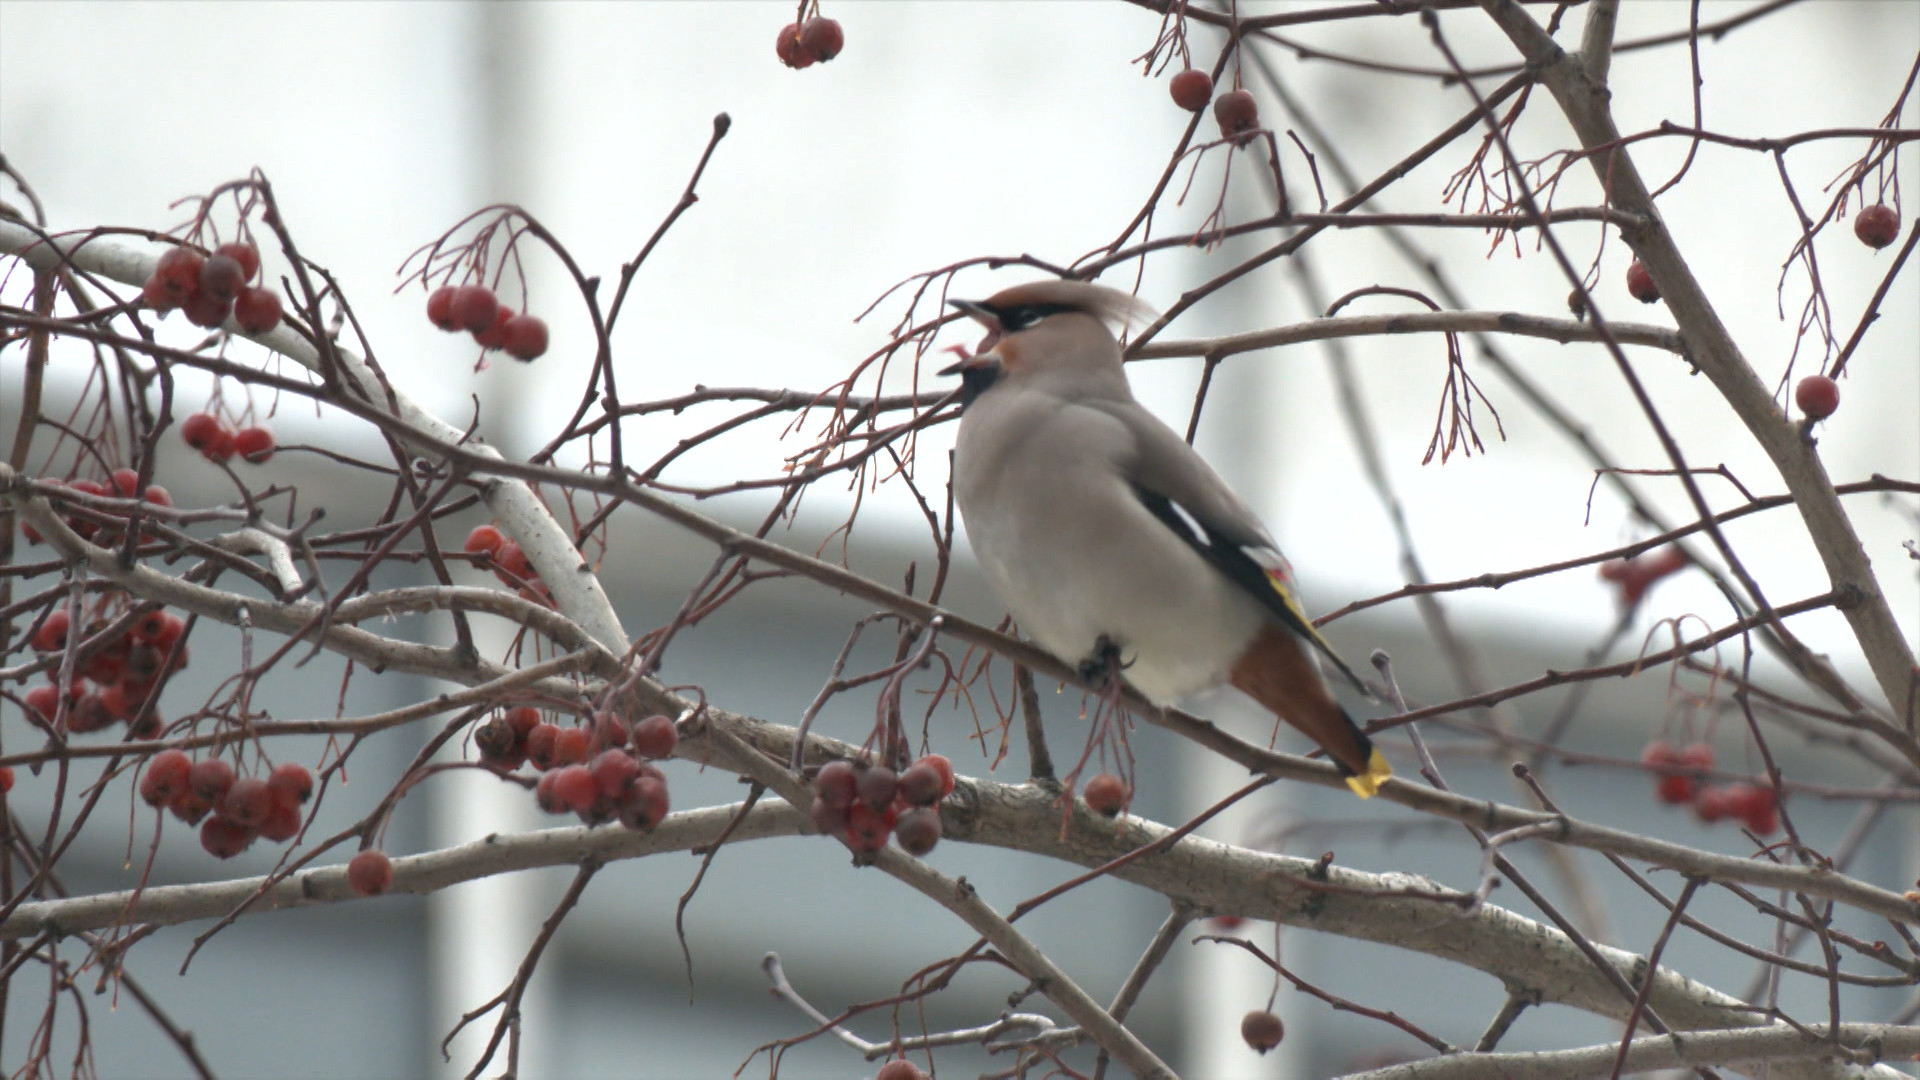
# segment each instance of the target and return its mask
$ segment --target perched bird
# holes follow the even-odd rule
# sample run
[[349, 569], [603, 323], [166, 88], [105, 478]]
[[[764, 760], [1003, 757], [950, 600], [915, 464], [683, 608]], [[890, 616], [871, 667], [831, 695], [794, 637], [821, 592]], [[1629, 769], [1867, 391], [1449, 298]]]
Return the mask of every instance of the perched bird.
[[990, 330], [981, 351], [941, 372], [962, 377], [963, 405], [952, 483], [967, 535], [990, 583], [1032, 641], [1090, 676], [1116, 673], [1157, 706], [1226, 682], [1247, 694], [1322, 746], [1361, 797], [1370, 797], [1392, 769], [1331, 694], [1312, 655], [1315, 649], [1364, 691], [1364, 686], [1312, 626], [1295, 597], [1288, 565], [1255, 514], [1181, 437], [1134, 399], [1112, 327], [1150, 318], [1151, 310], [1127, 293], [1080, 282], [1044, 281], [1013, 286], [983, 301], [949, 301]]

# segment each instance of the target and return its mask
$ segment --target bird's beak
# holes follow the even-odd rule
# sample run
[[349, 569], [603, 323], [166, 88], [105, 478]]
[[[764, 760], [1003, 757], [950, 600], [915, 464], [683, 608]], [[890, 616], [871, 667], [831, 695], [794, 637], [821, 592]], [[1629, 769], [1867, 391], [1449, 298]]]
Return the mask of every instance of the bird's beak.
[[992, 311], [983, 304], [975, 301], [950, 299], [947, 303], [990, 329], [996, 330], [1000, 329], [999, 319]]
[[988, 334], [972, 354], [937, 372], [943, 376], [960, 375], [972, 370], [998, 364], [999, 357], [992, 355], [992, 350], [1003, 334], [999, 318], [991, 309], [979, 302], [967, 300], [948, 300], [949, 304], [987, 328]]

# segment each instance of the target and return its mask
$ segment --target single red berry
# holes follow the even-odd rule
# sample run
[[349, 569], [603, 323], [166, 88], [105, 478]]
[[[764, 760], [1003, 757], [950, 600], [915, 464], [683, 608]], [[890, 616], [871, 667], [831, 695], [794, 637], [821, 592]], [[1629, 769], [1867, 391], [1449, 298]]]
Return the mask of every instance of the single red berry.
[[30, 689], [25, 696], [26, 707], [33, 713], [38, 715], [45, 724], [51, 725], [55, 720], [59, 704], [59, 692], [57, 687], [51, 684], [41, 684]]
[[180, 431], [183, 439], [188, 446], [204, 454], [217, 442], [224, 426], [217, 416], [207, 413], [196, 413], [187, 417], [181, 422]]
[[491, 289], [478, 285], [464, 285], [455, 287], [449, 302], [450, 313], [458, 327], [477, 334], [491, 327], [495, 321], [500, 306]]
[[895, 818], [892, 809], [877, 810], [862, 801], [856, 801], [847, 810], [847, 824], [843, 839], [856, 854], [871, 855], [883, 849], [892, 830]]
[[496, 575], [509, 585], [531, 580], [535, 577], [530, 561], [517, 543], [511, 540], [506, 540], [493, 553]]
[[810, 805], [809, 814], [819, 832], [843, 838], [847, 829], [848, 809], [843, 806], [834, 806], [828, 803], [824, 796], [816, 794]]
[[209, 329], [218, 328], [232, 312], [232, 299], [219, 297], [203, 292], [199, 292], [188, 298], [182, 308], [188, 320], [196, 326]]
[[556, 770], [553, 790], [558, 799], [570, 810], [583, 815], [591, 812], [600, 795], [600, 789], [592, 770], [583, 764], [570, 764]]
[[250, 243], [236, 241], [223, 244], [216, 248], [214, 253], [215, 257], [224, 257], [232, 259], [240, 268], [243, 282], [252, 280], [259, 270], [260, 256], [257, 248]]
[[578, 727], [569, 727], [558, 730], [554, 738], [553, 761], [558, 766], [567, 766], [584, 763], [589, 759], [590, 737], [586, 729]]
[[923, 806], [910, 809], [899, 815], [894, 828], [896, 839], [904, 851], [917, 857], [926, 855], [936, 846], [941, 836], [941, 821], [937, 807]]
[[111, 490], [121, 498], [137, 498], [140, 491], [137, 472], [129, 468], [121, 468], [113, 471], [110, 477]]
[[168, 810], [180, 820], [189, 825], [197, 824], [213, 809], [213, 801], [200, 796], [190, 788], [176, 794], [168, 803]]
[[512, 356], [522, 361], [531, 361], [546, 353], [548, 345], [548, 330], [544, 321], [537, 317], [525, 314], [513, 314], [500, 325], [501, 346]]
[[144, 500], [151, 504], [164, 507], [170, 507], [174, 505], [168, 489], [163, 486], [155, 484], [148, 486], [143, 494]]
[[247, 276], [238, 260], [226, 255], [216, 254], [202, 262], [198, 289], [202, 295], [217, 301], [230, 304], [245, 284]]
[[1824, 375], [1811, 375], [1800, 380], [1795, 389], [1795, 402], [1806, 417], [1812, 420], [1822, 420], [1832, 415], [1837, 409], [1839, 401], [1839, 391], [1836, 381]]
[[1697, 817], [1704, 823], [1713, 824], [1732, 814], [1733, 810], [1727, 798], [1728, 789], [1717, 785], [1703, 786], [1696, 796], [1693, 807]]
[[1236, 89], [1220, 96], [1214, 100], [1214, 116], [1223, 137], [1238, 139], [1240, 145], [1244, 145], [1260, 126], [1257, 104], [1252, 94], [1244, 89]]
[[249, 829], [257, 829], [274, 805], [275, 800], [266, 780], [258, 777], [241, 777], [234, 781], [222, 799], [218, 801], [216, 808], [219, 813], [233, 822]]
[[165, 632], [169, 616], [164, 609], [156, 608], [144, 612], [136, 619], [127, 632], [135, 643], [152, 643]]
[[530, 706], [523, 706], [512, 707], [505, 712], [504, 718], [516, 735], [523, 743], [528, 733], [542, 721], [538, 710]]
[[1697, 793], [1698, 784], [1694, 776], [1679, 774], [1661, 776], [1656, 783], [1656, 795], [1661, 802], [1671, 805], [1685, 805], [1693, 801]]
[[302, 815], [297, 807], [275, 803], [258, 827], [259, 835], [274, 843], [283, 843], [298, 835], [302, 824]]
[[1219, 914], [1211, 917], [1208, 921], [1212, 928], [1223, 933], [1230, 933], [1239, 929], [1246, 921], [1242, 916], [1231, 914]]
[[1197, 112], [1204, 108], [1212, 98], [1213, 82], [1209, 73], [1196, 69], [1188, 68], [1174, 75], [1170, 81], [1169, 88], [1172, 99], [1179, 108], [1192, 112]]
[[463, 545], [464, 552], [471, 555], [487, 554], [490, 558], [506, 543], [505, 536], [493, 525], [480, 525], [471, 530]]
[[235, 770], [231, 763], [223, 759], [210, 758], [194, 762], [190, 768], [189, 783], [194, 793], [210, 803], [217, 804], [234, 784], [236, 777]]
[[596, 756], [589, 767], [601, 796], [609, 800], [617, 800], [624, 796], [625, 788], [640, 777], [639, 763], [626, 751], [618, 749], [609, 749]]
[[802, 48], [800, 40], [801, 28], [798, 23], [786, 25], [779, 33], [776, 40], [776, 54], [782, 63], [789, 67], [797, 70], [810, 66], [815, 62], [811, 53]]
[[560, 729], [554, 724], [543, 722], [534, 726], [525, 736], [525, 751], [528, 759], [538, 768], [544, 771], [554, 768], [556, 764], [555, 751]]
[[876, 1075], [876, 1080], [928, 1080], [928, 1075], [915, 1064], [904, 1058], [896, 1058], [884, 1064]]
[[385, 853], [377, 849], [367, 849], [358, 853], [350, 860], [347, 870], [347, 881], [354, 892], [362, 896], [375, 896], [385, 893], [393, 884], [393, 870], [391, 861]]
[[891, 768], [875, 764], [860, 772], [856, 781], [858, 795], [865, 804], [876, 811], [888, 808], [893, 801], [897, 790], [897, 777]]
[[269, 332], [279, 325], [283, 317], [282, 304], [277, 294], [265, 288], [247, 287], [241, 290], [234, 300], [233, 312], [235, 320], [243, 331], [252, 334], [263, 334]]
[[1654, 740], [1645, 746], [1640, 759], [1642, 764], [1649, 768], [1658, 769], [1675, 765], [1678, 761], [1678, 751], [1666, 740]]
[[537, 806], [544, 812], [552, 814], [566, 813], [568, 808], [558, 795], [556, 785], [559, 773], [557, 770], [542, 774], [536, 784], [534, 793]]
[[812, 18], [802, 25], [799, 32], [799, 49], [818, 63], [833, 60], [844, 48], [844, 35], [840, 24], [835, 20], [828, 18]]
[[202, 453], [203, 457], [214, 464], [223, 464], [232, 458], [235, 452], [235, 433], [223, 424], [211, 444]]
[[1088, 781], [1083, 791], [1083, 796], [1089, 808], [1107, 817], [1115, 817], [1123, 810], [1130, 797], [1130, 791], [1120, 778], [1112, 774], [1104, 773], [1095, 776]]
[[1263, 1055], [1277, 1047], [1283, 1039], [1284, 1029], [1281, 1020], [1273, 1013], [1263, 1010], [1253, 1010], [1244, 1015], [1241, 1025], [1241, 1035], [1248, 1046]]
[[822, 766], [814, 779], [813, 788], [821, 800], [831, 809], [843, 811], [852, 804], [857, 794], [857, 778], [853, 766], [845, 760], [836, 760]]
[[1869, 247], [1881, 249], [1891, 245], [1898, 237], [1900, 225], [1899, 214], [1895, 209], [1883, 203], [1863, 208], [1855, 218], [1854, 231], [1857, 238]]
[[178, 795], [189, 790], [189, 778], [192, 762], [185, 752], [175, 747], [157, 753], [148, 763], [140, 784], [140, 795], [149, 805], [157, 807], [168, 803]]
[[677, 728], [672, 718], [660, 713], [645, 718], [635, 725], [632, 736], [632, 744], [635, 751], [644, 757], [652, 759], [664, 759], [672, 756], [678, 740]]
[[1660, 294], [1649, 272], [1639, 260], [1635, 259], [1628, 268], [1626, 274], [1626, 285], [1630, 296], [1646, 304], [1656, 303], [1660, 298]]
[[50, 613], [33, 636], [32, 643], [34, 649], [41, 652], [51, 652], [65, 649], [71, 624], [71, 616], [65, 608], [58, 608]]
[[453, 302], [457, 289], [453, 286], [442, 286], [431, 293], [428, 298], [426, 311], [430, 322], [442, 331], [453, 332], [462, 329], [461, 321], [453, 312]]
[[135, 711], [143, 701], [145, 695], [137, 696], [129, 694], [123, 681], [101, 687], [95, 696], [100, 706], [113, 721], [122, 722], [132, 719]]
[[306, 766], [297, 762], [284, 762], [272, 769], [266, 782], [276, 805], [298, 808], [310, 798], [314, 785], [313, 776]]
[[234, 449], [242, 459], [250, 463], [259, 464], [266, 462], [273, 456], [276, 446], [274, 435], [269, 428], [258, 426], [243, 428], [234, 435]]
[[[182, 306], [200, 290], [199, 282], [203, 260], [200, 255], [184, 247], [173, 247], [159, 257], [154, 270], [143, 290], [143, 297], [159, 311]], [[156, 297], [164, 302], [156, 302]]]
[[202, 847], [209, 853], [220, 859], [230, 859], [242, 853], [250, 845], [257, 835], [255, 830], [216, 814], [206, 819], [201, 826], [200, 837]]
[[1729, 816], [1738, 817], [1753, 832], [1762, 836], [1772, 834], [1779, 826], [1777, 798], [1772, 788], [1746, 783], [1736, 783], [1728, 786], [1724, 797]]
[[495, 351], [503, 350], [507, 343], [506, 326], [517, 314], [513, 309], [502, 303], [497, 309], [494, 321], [483, 330], [473, 333], [475, 341], [485, 349]]
[[925, 807], [937, 803], [942, 797], [942, 779], [938, 770], [923, 760], [910, 766], [898, 776], [898, 795], [910, 805]]
[[632, 732], [626, 722], [610, 709], [601, 709], [592, 714], [588, 728], [590, 758], [610, 749], [626, 749]]
[[[152, 626], [151, 631], [143, 640], [163, 652], [173, 651], [185, 630], [185, 621], [169, 612], [162, 611], [157, 613], [160, 617]], [[145, 619], [136, 627], [148, 625]]]
[[0, 766], [0, 797], [8, 794], [13, 788], [15, 781], [15, 774], [12, 766]]
[[624, 827], [637, 831], [649, 831], [658, 825], [670, 811], [670, 798], [667, 783], [658, 776], [644, 774], [628, 787], [619, 806], [618, 817]]

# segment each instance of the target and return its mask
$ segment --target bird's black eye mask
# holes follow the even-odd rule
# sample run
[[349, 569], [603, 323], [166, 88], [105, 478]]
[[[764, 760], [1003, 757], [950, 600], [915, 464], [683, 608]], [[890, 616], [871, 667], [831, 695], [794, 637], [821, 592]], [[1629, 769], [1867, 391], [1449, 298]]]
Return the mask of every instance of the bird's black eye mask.
[[1004, 332], [1011, 333], [1029, 329], [1048, 316], [1081, 310], [1072, 306], [1054, 303], [1034, 303], [1002, 307], [980, 306], [998, 320]]

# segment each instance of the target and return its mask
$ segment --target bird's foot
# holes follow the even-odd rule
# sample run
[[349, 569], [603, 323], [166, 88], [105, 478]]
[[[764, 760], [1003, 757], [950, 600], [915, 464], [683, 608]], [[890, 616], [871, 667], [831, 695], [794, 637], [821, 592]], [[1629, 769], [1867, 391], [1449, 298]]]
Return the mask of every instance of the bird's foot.
[[1103, 634], [1097, 640], [1093, 651], [1078, 664], [1078, 674], [1089, 685], [1102, 690], [1109, 690], [1118, 688], [1121, 674], [1129, 664], [1123, 660], [1121, 646], [1111, 638]]

